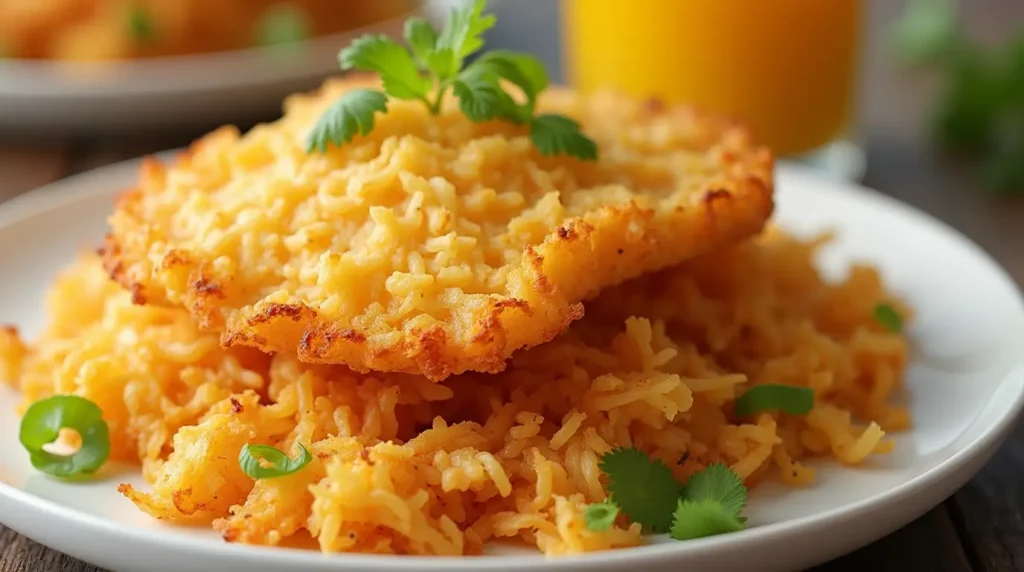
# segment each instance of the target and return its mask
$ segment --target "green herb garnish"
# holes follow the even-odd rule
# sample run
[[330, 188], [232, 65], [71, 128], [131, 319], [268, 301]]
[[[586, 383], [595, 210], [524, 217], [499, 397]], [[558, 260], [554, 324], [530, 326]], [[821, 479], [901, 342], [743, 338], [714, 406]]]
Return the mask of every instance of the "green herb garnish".
[[328, 137], [340, 136], [349, 141], [356, 134], [365, 135], [373, 129], [376, 111], [386, 111], [387, 103], [386, 97], [380, 91], [365, 89], [357, 89], [348, 92], [342, 97], [331, 105], [319, 119], [310, 136], [308, 143], [310, 151], [314, 150], [322, 152], [334, 141]]
[[[295, 459], [289, 458], [287, 454], [272, 446], [266, 445], [255, 445], [247, 444], [241, 450], [239, 456], [239, 463], [242, 470], [246, 475], [255, 480], [262, 479], [270, 479], [282, 477], [296, 473], [310, 463], [312, 459], [307, 449], [300, 444], [297, 444], [299, 451]], [[266, 461], [270, 466], [261, 465], [260, 460]]]
[[738, 531], [745, 528], [746, 520], [741, 514], [746, 505], [747, 489], [742, 480], [735, 471], [721, 463], [714, 463], [703, 470], [692, 475], [683, 487], [683, 493], [676, 506], [669, 535], [678, 540], [684, 540]]
[[951, 0], [912, 0], [895, 28], [895, 41], [899, 56], [906, 64], [931, 67], [942, 77], [944, 87], [932, 112], [931, 123], [932, 136], [941, 147], [963, 153], [976, 160], [983, 180], [990, 189], [1002, 194], [1024, 194], [1024, 29], [1013, 41], [994, 51], [982, 46], [963, 35], [958, 28], [955, 3]]
[[604, 503], [599, 503], [588, 505], [584, 514], [585, 521], [587, 529], [594, 532], [602, 532], [608, 530], [613, 524], [619, 513], [619, 507], [613, 502], [609, 501]]
[[588, 530], [599, 532], [610, 528], [621, 509], [631, 521], [640, 523], [647, 532], [669, 532], [672, 537], [681, 540], [697, 538], [745, 529], [746, 520], [741, 514], [746, 504], [747, 490], [742, 480], [733, 470], [721, 463], [716, 463], [691, 476], [684, 486], [679, 483], [664, 464], [651, 458], [640, 450], [632, 447], [615, 449], [601, 456], [600, 467], [609, 481], [610, 499], [604, 503], [588, 505], [584, 515]]
[[143, 43], [152, 41], [155, 37], [156, 26], [149, 11], [141, 5], [135, 4], [131, 8], [128, 14], [128, 25], [131, 36], [136, 42]]
[[779, 410], [792, 415], [805, 415], [813, 409], [814, 403], [814, 393], [812, 389], [804, 387], [770, 384], [762, 384], [750, 388], [734, 402], [734, 410], [737, 416], [746, 417], [762, 411]]
[[722, 504], [711, 500], [694, 501], [686, 500], [680, 500], [673, 516], [674, 520], [670, 533], [671, 537], [677, 540], [687, 540], [744, 530], [745, 526], [742, 520], [737, 516], [727, 511]]
[[874, 319], [886, 329], [893, 333], [901, 333], [903, 326], [903, 318], [889, 303], [879, 303], [874, 308], [872, 314]]
[[[58, 395], [33, 403], [27, 410], [21, 422], [19, 436], [22, 446], [29, 452], [32, 465], [38, 470], [57, 478], [68, 478], [95, 472], [105, 463], [110, 453], [109, 427], [102, 417], [102, 411], [97, 405], [87, 399], [72, 395]], [[58, 439], [61, 429], [71, 429], [78, 433], [82, 443], [76, 452], [66, 455], [51, 453], [43, 447], [54, 442]]]
[[[439, 114], [444, 96], [450, 88], [458, 101], [460, 111], [473, 122], [500, 120], [529, 126], [531, 139], [538, 151], [545, 155], [565, 154], [585, 160], [596, 160], [597, 145], [582, 133], [578, 123], [564, 116], [551, 114], [537, 116], [535, 112], [537, 97], [548, 86], [548, 77], [542, 62], [528, 54], [496, 50], [485, 53], [467, 66], [464, 61], [484, 47], [483, 33], [495, 24], [495, 16], [484, 13], [485, 0], [476, 0], [472, 5], [454, 10], [440, 33], [425, 20], [412, 17], [403, 27], [406, 47], [383, 35], [366, 35], [357, 39], [338, 54], [341, 69], [371, 72], [380, 75], [383, 90], [357, 90], [344, 94], [314, 126], [307, 143], [308, 152], [324, 151], [328, 143], [338, 146], [351, 142], [356, 134], [365, 134], [374, 127], [374, 113], [387, 113], [387, 98], [422, 101], [433, 115]], [[506, 89], [503, 80], [517, 87], [526, 100], [520, 104]], [[373, 99], [366, 92], [377, 94]]]
[[597, 160], [597, 147], [595, 143], [580, 132], [578, 123], [571, 119], [561, 115], [546, 114], [536, 117], [531, 126], [530, 136], [534, 144], [543, 155], [569, 154], [585, 160]]
[[608, 489], [614, 501], [631, 521], [641, 523], [645, 531], [660, 533], [668, 531], [671, 527], [676, 501], [682, 494], [682, 485], [676, 480], [667, 466], [658, 460], [653, 460], [645, 453], [635, 448], [617, 448], [603, 455], [600, 460], [600, 468], [608, 478]]
[[269, 47], [298, 43], [307, 39], [311, 36], [311, 27], [307, 13], [299, 7], [291, 4], [280, 4], [269, 7], [261, 16], [256, 29], [256, 40], [258, 45]]
[[710, 501], [720, 504], [726, 512], [738, 517], [746, 506], [747, 496], [747, 490], [742, 480], [733, 470], [721, 463], [715, 463], [710, 465], [703, 471], [694, 474], [687, 481], [683, 489], [683, 498], [692, 502], [699, 502]]

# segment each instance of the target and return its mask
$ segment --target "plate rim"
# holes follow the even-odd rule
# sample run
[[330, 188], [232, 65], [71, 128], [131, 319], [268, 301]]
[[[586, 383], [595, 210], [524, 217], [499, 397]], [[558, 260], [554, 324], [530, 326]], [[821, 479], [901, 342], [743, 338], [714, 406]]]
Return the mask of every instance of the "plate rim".
[[[186, 551], [197, 557], [229, 559], [241, 565], [258, 559], [265, 563], [318, 569], [325, 564], [358, 566], [364, 569], [443, 570], [465, 570], [528, 565], [549, 570], [568, 570], [583, 566], [603, 570], [625, 565], [654, 564], [685, 555], [699, 557], [725, 550], [742, 550], [749, 546], [777, 542], [822, 526], [838, 526], [852, 522], [890, 503], [920, 497], [939, 489], [953, 492], [975, 475], [978, 469], [970, 470], [964, 479], [952, 478], [975, 462], [981, 468], [1009, 434], [1024, 410], [1024, 356], [1011, 363], [996, 388], [1021, 378], [1011, 402], [1003, 408], [1005, 413], [993, 422], [980, 415], [963, 430], [979, 432], [967, 444], [925, 472], [883, 492], [823, 512], [754, 527], [743, 532], [676, 543], [664, 543], [541, 560], [532, 555], [490, 555], [469, 557], [387, 556], [360, 554], [332, 554], [327, 557], [313, 550], [220, 543], [149, 528], [136, 528], [52, 502], [0, 480], [0, 504], [10, 504], [23, 512], [17, 518], [48, 518], [68, 521], [80, 529], [90, 529], [110, 541], [131, 543], [137, 548], [155, 547], [164, 550]], [[113, 200], [124, 188], [89, 183], [123, 179], [128, 185], [142, 157], [122, 161], [67, 177], [0, 203], [0, 228], [91, 198], [107, 196]], [[859, 184], [828, 179], [807, 168], [780, 162], [776, 171], [777, 179], [805, 179], [821, 186], [823, 193], [855, 194], [856, 200], [879, 203], [957, 240], [985, 265], [1013, 294], [1017, 312], [1024, 316], [1024, 299], [1020, 287], [990, 254], [961, 232], [918, 208]], [[181, 150], [168, 150], [150, 156], [169, 158]], [[982, 405], [982, 411], [991, 406], [998, 393], [994, 392]], [[896, 523], [892, 530], [911, 521]], [[0, 517], [0, 522], [16, 520]], [[936, 505], [929, 501], [928, 509]]]
[[[368, 23], [359, 27], [316, 36], [293, 44], [302, 58], [278, 57], [273, 47], [254, 46], [209, 52], [99, 61], [74, 61], [47, 59], [0, 59], [0, 100], [28, 100], [41, 97], [54, 101], [91, 101], [129, 97], [173, 97], [219, 90], [245, 88], [274, 83], [300, 80], [334, 71], [341, 73], [336, 65], [328, 66], [320, 65], [353, 38], [366, 33], [400, 32], [406, 19], [416, 16], [436, 19], [439, 13], [427, 4], [423, 3], [395, 16]], [[245, 75], [228, 72], [245, 68]], [[190, 81], [177, 81], [186, 73]]]

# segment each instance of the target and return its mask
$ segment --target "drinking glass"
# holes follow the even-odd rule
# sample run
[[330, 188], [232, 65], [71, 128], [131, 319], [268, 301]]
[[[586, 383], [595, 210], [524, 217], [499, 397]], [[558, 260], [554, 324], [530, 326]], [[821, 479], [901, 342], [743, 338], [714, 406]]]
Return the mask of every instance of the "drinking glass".
[[684, 102], [740, 119], [750, 126], [758, 140], [770, 146], [779, 158], [791, 158], [819, 165], [830, 173], [845, 178], [860, 178], [864, 172], [863, 155], [852, 136], [863, 7], [861, 0], [562, 0], [563, 50], [568, 82], [583, 91], [609, 86], [642, 97], [656, 96], [669, 101]]

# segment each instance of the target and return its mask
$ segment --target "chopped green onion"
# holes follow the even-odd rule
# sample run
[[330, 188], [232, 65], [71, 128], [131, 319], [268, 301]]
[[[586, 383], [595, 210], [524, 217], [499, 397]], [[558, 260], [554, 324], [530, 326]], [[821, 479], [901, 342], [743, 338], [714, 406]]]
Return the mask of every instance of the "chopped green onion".
[[892, 333], [901, 333], [903, 326], [903, 318], [889, 303], [878, 303], [873, 310], [873, 316], [876, 321]]
[[734, 402], [734, 410], [737, 416], [748, 416], [758, 412], [773, 410], [778, 410], [795, 415], [804, 415], [811, 411], [814, 405], [814, 393], [810, 388], [782, 385], [764, 384], [752, 387]]
[[128, 24], [131, 35], [134, 40], [141, 43], [150, 42], [155, 38], [155, 31], [156, 27], [148, 10], [140, 5], [137, 4], [132, 6], [128, 18]]
[[[241, 450], [239, 456], [239, 463], [244, 473], [254, 480], [279, 478], [296, 473], [310, 463], [312, 457], [304, 446], [298, 444], [299, 453], [295, 459], [291, 459], [283, 452], [272, 446], [247, 444]], [[268, 462], [270, 466], [261, 465], [260, 460]]]
[[[87, 399], [72, 395], [58, 395], [33, 403], [27, 410], [22, 420], [19, 435], [20, 442], [29, 453], [33, 467], [54, 477], [67, 478], [95, 472], [105, 463], [110, 453], [109, 427], [102, 417], [102, 410], [95, 404]], [[81, 440], [81, 446], [72, 454], [64, 455], [47, 452], [43, 447], [58, 440], [61, 429], [70, 429], [77, 432]]]
[[256, 37], [258, 45], [270, 47], [300, 42], [309, 38], [312, 34], [308, 16], [301, 8], [290, 4], [279, 4], [269, 8], [263, 13], [257, 26]]
[[587, 505], [584, 516], [587, 529], [594, 532], [602, 532], [608, 530], [613, 524], [619, 513], [619, 507], [612, 502], [606, 502]]

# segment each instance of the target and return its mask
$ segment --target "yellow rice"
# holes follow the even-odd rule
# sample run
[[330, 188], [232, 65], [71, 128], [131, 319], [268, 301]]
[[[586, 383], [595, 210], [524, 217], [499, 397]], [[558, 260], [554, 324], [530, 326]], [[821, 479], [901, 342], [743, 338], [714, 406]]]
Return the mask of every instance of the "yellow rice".
[[[460, 374], [441, 384], [406, 374], [357, 374], [339, 366], [309, 366], [288, 355], [269, 357], [244, 349], [222, 350], [214, 334], [200, 332], [184, 311], [131, 305], [131, 295], [107, 280], [96, 257], [85, 257], [56, 282], [49, 297], [50, 324], [31, 347], [10, 330], [0, 335], [0, 370], [29, 402], [56, 393], [75, 393], [101, 404], [111, 430], [115, 458], [140, 461], [148, 487], [120, 487], [143, 511], [170, 522], [212, 524], [228, 541], [272, 545], [313, 537], [322, 551], [449, 555], [480, 553], [485, 542], [508, 538], [531, 543], [550, 556], [636, 545], [642, 541], [639, 527], [622, 519], [608, 532], [588, 532], [582, 516], [585, 505], [605, 500], [605, 482], [597, 465], [600, 455], [616, 446], [634, 445], [668, 464], [680, 480], [716, 461], [726, 462], [752, 486], [767, 478], [793, 485], [811, 485], [815, 473], [802, 461], [819, 456], [852, 465], [893, 449], [883, 432], [909, 427], [908, 412], [891, 404], [907, 361], [907, 341], [877, 325], [870, 314], [877, 302], [890, 301], [905, 316], [908, 310], [891, 300], [873, 268], [855, 266], [841, 283], [826, 284], [813, 266], [813, 255], [824, 240], [804, 242], [771, 230], [762, 237], [606, 291], [586, 306], [587, 316], [554, 341], [518, 354], [504, 374]], [[751, 419], [737, 419], [731, 414], [733, 398], [756, 383], [781, 383], [813, 387], [817, 405], [806, 417], [763, 413]], [[291, 453], [298, 442], [315, 455], [309, 467], [285, 478], [253, 482], [238, 469], [238, 450], [247, 443], [269, 444]]]

